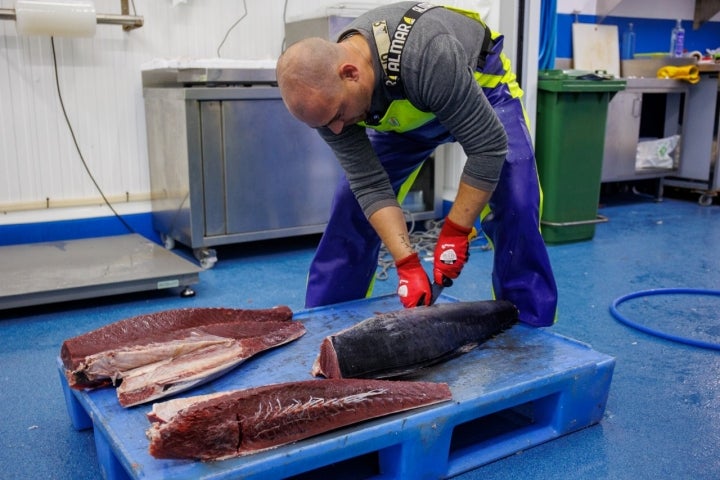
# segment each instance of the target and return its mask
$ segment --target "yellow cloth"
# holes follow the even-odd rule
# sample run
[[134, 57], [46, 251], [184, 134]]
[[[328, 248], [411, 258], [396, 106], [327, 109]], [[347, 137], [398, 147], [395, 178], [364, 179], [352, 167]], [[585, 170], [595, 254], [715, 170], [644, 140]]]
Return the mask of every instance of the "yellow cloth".
[[684, 66], [667, 66], [660, 68], [657, 72], [657, 78], [672, 79], [685, 80], [693, 84], [698, 83], [700, 79], [698, 67], [694, 65], [688, 65]]

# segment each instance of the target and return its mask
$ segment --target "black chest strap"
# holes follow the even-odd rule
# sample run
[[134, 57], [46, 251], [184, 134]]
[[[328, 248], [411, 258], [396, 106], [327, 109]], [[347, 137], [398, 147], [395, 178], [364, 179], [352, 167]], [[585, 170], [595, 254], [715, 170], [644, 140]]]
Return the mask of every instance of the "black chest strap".
[[416, 4], [405, 13], [393, 34], [391, 39], [386, 20], [375, 21], [372, 26], [374, 38], [379, 55], [384, 77], [384, 83], [393, 98], [403, 98], [403, 94], [400, 76], [400, 64], [403, 51], [409, 34], [418, 18], [427, 11], [437, 6], [424, 2]]
[[[418, 18], [427, 11], [438, 6], [425, 2], [420, 2], [411, 7], [403, 16], [391, 38], [386, 21], [382, 20], [372, 23], [373, 34], [379, 55], [384, 78], [384, 83], [392, 99], [399, 99], [404, 97], [400, 74], [401, 58], [409, 34]], [[487, 57], [492, 51], [491, 31], [484, 23], [480, 22], [484, 30], [484, 36], [476, 68], [481, 71], [485, 65]]]

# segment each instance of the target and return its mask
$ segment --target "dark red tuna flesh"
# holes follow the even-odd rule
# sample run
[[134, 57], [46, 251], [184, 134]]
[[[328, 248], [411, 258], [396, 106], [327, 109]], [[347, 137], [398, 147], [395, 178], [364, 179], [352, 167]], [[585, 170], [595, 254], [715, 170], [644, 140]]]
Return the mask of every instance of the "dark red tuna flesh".
[[61, 358], [66, 369], [73, 370], [89, 355], [95, 354], [111, 348], [117, 348], [127, 345], [134, 345], [166, 339], [169, 333], [183, 329], [213, 324], [253, 321], [289, 321], [292, 317], [292, 312], [288, 306], [279, 306], [273, 308], [261, 309], [193, 308], [169, 310], [137, 316], [119, 321], [64, 341], [61, 348]]
[[262, 310], [202, 309], [174, 310], [123, 320], [63, 342], [62, 353], [66, 369], [65, 373], [70, 387], [78, 389], [96, 388], [108, 385], [119, 385], [116, 391], [120, 404], [125, 407], [133, 406], [177, 393], [205, 383], [226, 373], [257, 353], [295, 340], [306, 332], [302, 322], [292, 321], [292, 313], [287, 306]]
[[450, 400], [452, 396], [448, 386], [442, 383], [348, 379], [333, 379], [290, 382], [210, 395], [177, 399], [155, 404], [148, 418], [152, 424], [146, 433], [150, 441], [149, 452], [155, 458], [215, 460], [250, 454], [287, 444], [369, 419]]

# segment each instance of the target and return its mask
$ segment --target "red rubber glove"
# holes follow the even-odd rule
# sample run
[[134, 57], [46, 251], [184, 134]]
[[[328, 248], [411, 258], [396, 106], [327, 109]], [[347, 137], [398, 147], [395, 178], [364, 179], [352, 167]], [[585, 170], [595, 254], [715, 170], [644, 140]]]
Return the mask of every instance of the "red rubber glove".
[[434, 267], [433, 272], [434, 282], [439, 285], [450, 286], [452, 283], [451, 279], [457, 278], [469, 257], [469, 235], [473, 229], [457, 225], [447, 217], [439, 235], [434, 254]]
[[397, 292], [404, 307], [409, 308], [422, 305], [429, 305], [431, 298], [431, 288], [429, 278], [422, 266], [419, 257], [416, 252], [396, 262], [399, 281]]

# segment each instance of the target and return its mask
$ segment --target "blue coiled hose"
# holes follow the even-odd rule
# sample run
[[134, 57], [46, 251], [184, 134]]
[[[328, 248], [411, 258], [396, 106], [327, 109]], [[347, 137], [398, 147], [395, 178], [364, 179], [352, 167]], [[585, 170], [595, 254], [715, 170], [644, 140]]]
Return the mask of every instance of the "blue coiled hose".
[[712, 342], [707, 342], [690, 338], [673, 335], [641, 325], [628, 319], [617, 311], [617, 306], [628, 300], [640, 297], [655, 295], [684, 294], [705, 295], [720, 296], [720, 291], [716, 290], [684, 288], [668, 288], [664, 289], [654, 289], [635, 292], [618, 298], [611, 304], [610, 311], [616, 320], [630, 327], [654, 336], [696, 347], [716, 350], [720, 350], [720, 344]]

